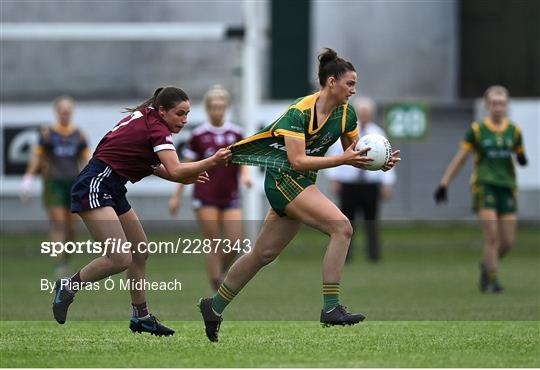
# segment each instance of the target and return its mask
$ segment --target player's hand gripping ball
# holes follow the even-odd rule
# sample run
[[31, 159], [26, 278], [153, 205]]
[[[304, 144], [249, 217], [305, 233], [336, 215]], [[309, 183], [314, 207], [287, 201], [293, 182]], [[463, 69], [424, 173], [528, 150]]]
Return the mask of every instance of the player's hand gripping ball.
[[369, 163], [366, 167], [366, 169], [374, 171], [379, 170], [389, 161], [391, 157], [392, 149], [391, 145], [387, 139], [384, 136], [376, 134], [369, 134], [360, 138], [356, 146], [356, 150], [361, 150], [364, 148], [369, 147], [370, 149], [366, 154], [367, 157], [373, 158], [373, 161]]

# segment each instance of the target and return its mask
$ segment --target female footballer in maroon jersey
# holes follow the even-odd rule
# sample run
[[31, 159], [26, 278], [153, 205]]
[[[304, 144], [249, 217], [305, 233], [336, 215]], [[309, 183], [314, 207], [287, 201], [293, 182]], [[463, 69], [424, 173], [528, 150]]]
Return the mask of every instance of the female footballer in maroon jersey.
[[[107, 239], [131, 243], [131, 250], [109, 250], [106, 255], [95, 259], [70, 278], [58, 279], [55, 286], [56, 295], [53, 304], [53, 313], [57, 323], [65, 324], [68, 307], [73, 301], [76, 292], [87, 283], [94, 282], [126, 270], [128, 279], [136, 282], [144, 280], [147, 255], [136, 247], [142, 243], [147, 243], [147, 238], [136, 214], [127, 201], [125, 184], [129, 181], [133, 183], [153, 174], [170, 181], [188, 183], [208, 181], [207, 170], [228, 160], [231, 154], [229, 150], [221, 149], [212, 156], [200, 161], [189, 163], [180, 163], [172, 141], [172, 133], [178, 133], [187, 122], [187, 116], [190, 110], [190, 103], [187, 94], [179, 88], [170, 86], [157, 89], [152, 97], [134, 109], [128, 109], [131, 114], [122, 120], [110, 131], [105, 135], [98, 145], [91, 160], [79, 175], [72, 189], [71, 211], [80, 215], [94, 239], [104, 245]], [[130, 323], [130, 329], [134, 332], [148, 332], [155, 335], [172, 335], [174, 331], [160, 323], [147, 309], [145, 290], [130, 289], [133, 314]]]
[[[242, 211], [240, 207], [239, 190], [239, 177], [243, 185], [249, 188], [252, 184], [247, 166], [238, 166], [216, 167], [208, 171], [212, 181], [194, 184], [193, 206], [200, 226], [206, 238], [210, 240], [226, 239], [233, 243], [242, 238]], [[226, 121], [226, 112], [230, 104], [230, 95], [223, 87], [216, 85], [205, 94], [204, 104], [209, 120], [193, 130], [191, 138], [182, 154], [185, 159], [191, 161], [204, 159], [212, 155], [221, 148], [227, 147], [243, 138], [240, 127]], [[217, 291], [222, 282], [224, 272], [234, 257], [235, 253], [226, 253], [218, 249], [217, 253], [209, 253], [205, 254], [208, 275], [213, 289]], [[170, 213], [174, 215], [180, 207], [184, 184], [179, 184], [176, 191], [172, 196], [169, 202]]]

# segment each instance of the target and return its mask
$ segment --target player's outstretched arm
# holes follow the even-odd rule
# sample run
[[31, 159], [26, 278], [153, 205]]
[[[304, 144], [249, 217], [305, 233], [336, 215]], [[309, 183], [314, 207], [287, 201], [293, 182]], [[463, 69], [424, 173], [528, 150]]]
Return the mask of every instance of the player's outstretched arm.
[[468, 157], [470, 150], [463, 147], [461, 147], [456, 154], [450, 163], [443, 176], [436, 191], [435, 190], [434, 196], [436, 203], [446, 202], [447, 198], [447, 192], [446, 190], [452, 180], [462, 167]]
[[200, 161], [185, 163], [180, 163], [177, 155], [174, 150], [162, 150], [157, 153], [162, 165], [155, 170], [154, 174], [170, 181], [184, 183], [192, 183], [198, 181], [199, 177], [204, 176], [204, 172], [218, 165], [227, 163], [231, 156], [231, 151], [227, 149], [220, 149], [212, 156]]

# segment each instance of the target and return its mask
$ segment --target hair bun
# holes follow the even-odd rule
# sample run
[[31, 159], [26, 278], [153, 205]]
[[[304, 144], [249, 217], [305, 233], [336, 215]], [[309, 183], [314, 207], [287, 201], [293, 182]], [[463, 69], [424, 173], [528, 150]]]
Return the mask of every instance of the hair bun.
[[332, 61], [337, 60], [338, 58], [337, 52], [330, 48], [324, 48], [319, 55], [318, 59], [319, 59], [321, 69], [324, 65], [325, 65]]

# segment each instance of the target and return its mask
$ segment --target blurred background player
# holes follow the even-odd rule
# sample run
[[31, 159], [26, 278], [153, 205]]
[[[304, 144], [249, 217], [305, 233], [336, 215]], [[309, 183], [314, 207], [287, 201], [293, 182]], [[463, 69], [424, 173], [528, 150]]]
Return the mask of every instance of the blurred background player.
[[[210, 341], [218, 341], [218, 335], [224, 309], [249, 281], [257, 274], [260, 269], [275, 259], [293, 239], [302, 224], [310, 226], [329, 236], [329, 240], [323, 261], [322, 285], [323, 295], [323, 307], [319, 320], [326, 325], [353, 325], [363, 320], [365, 315], [349, 313], [339, 301], [341, 275], [352, 233], [351, 224], [345, 216], [315, 185], [317, 170], [346, 164], [362, 167], [372, 160], [364, 155], [367, 151], [355, 151], [358, 134], [355, 111], [348, 103], [349, 98], [354, 95], [357, 78], [354, 66], [349, 62], [339, 57], [334, 50], [324, 49], [319, 56], [319, 74], [320, 90], [314, 94], [297, 99], [279, 119], [252, 136], [232, 146], [233, 163], [266, 166], [265, 192], [271, 206], [252, 251], [243, 255], [233, 263], [219, 289], [213, 297], [200, 299], [199, 305], [205, 325], [206, 335]], [[337, 156], [325, 157], [326, 150], [339, 139], [342, 143], [344, 152]], [[383, 169], [389, 170], [399, 161], [398, 152], [394, 152], [391, 159]]]
[[[206, 239], [228, 239], [233, 244], [242, 238], [242, 211], [240, 203], [239, 180], [245, 187], [250, 188], [252, 183], [247, 166], [218, 166], [207, 171], [212, 181], [204, 183], [195, 183], [192, 204], [199, 224]], [[207, 115], [208, 121], [194, 129], [186, 147], [183, 151], [182, 156], [185, 161], [194, 161], [201, 160], [213, 155], [217, 150], [228, 146], [242, 139], [242, 132], [240, 127], [226, 120], [226, 114], [230, 104], [230, 94], [223, 87], [216, 85], [207, 91], [204, 97], [203, 102]], [[235, 255], [235, 252], [225, 253], [221, 249], [216, 253], [205, 253], [207, 271], [213, 290], [217, 291], [222, 282], [223, 275]], [[181, 201], [184, 185], [180, 183], [169, 201], [169, 210], [172, 215], [176, 214], [181, 205]]]
[[489, 115], [480, 121], [473, 123], [466, 133], [461, 147], [446, 170], [434, 195], [436, 203], [446, 202], [447, 198], [447, 189], [451, 181], [461, 168], [470, 153], [475, 153], [475, 160], [474, 169], [471, 179], [473, 198], [473, 208], [480, 218], [484, 237], [483, 259], [480, 265], [480, 276], [479, 287], [482, 292], [488, 291], [497, 293], [503, 290], [497, 274], [497, 270], [500, 259], [504, 257], [514, 245], [517, 219], [516, 184], [515, 168], [512, 154], [516, 154], [518, 163], [524, 167], [527, 163], [520, 128], [507, 117], [508, 111], [509, 94], [506, 88], [499, 86], [491, 86], [485, 91], [484, 98]]
[[[145, 278], [145, 270], [148, 252], [136, 247], [149, 243], [137, 215], [127, 200], [125, 184], [129, 181], [134, 183], [152, 174], [170, 181], [190, 183], [208, 180], [206, 170], [223, 163], [230, 157], [230, 150], [221, 149], [212, 156], [201, 161], [190, 163], [180, 163], [173, 144], [172, 133], [178, 133], [187, 122], [190, 104], [187, 94], [177, 87], [170, 86], [156, 89], [153, 96], [135, 108], [127, 110], [132, 113], [123, 119], [102, 138], [95, 151], [93, 157], [78, 177], [72, 189], [71, 211], [81, 216], [94, 240], [103, 244], [110, 238], [118, 244], [131, 243], [131, 250], [108, 250], [106, 255], [93, 260], [69, 279], [56, 280], [53, 313], [57, 323], [65, 323], [69, 305], [73, 302], [76, 292], [82, 289], [86, 283], [98, 281], [126, 270], [130, 282], [141, 283]], [[132, 314], [129, 327], [134, 332], [148, 332], [155, 335], [172, 335], [175, 331], [162, 324], [148, 311], [145, 290], [130, 287]]]
[[[40, 128], [39, 140], [28, 166], [21, 185], [22, 199], [26, 201], [36, 174], [40, 171], [43, 181], [43, 189], [42, 198], [50, 223], [49, 240], [53, 242], [65, 242], [75, 239], [75, 225], [76, 217], [70, 211], [71, 199], [71, 188], [81, 169], [89, 160], [90, 152], [86, 138], [83, 132], [75, 126], [73, 122], [74, 100], [68, 96], [58, 96], [53, 104], [56, 115], [56, 121], [52, 126]], [[68, 255], [64, 253], [59, 256], [60, 260], [55, 269], [55, 274], [59, 277], [69, 274]]]
[[[364, 220], [364, 226], [366, 234], [366, 254], [369, 261], [376, 262], [381, 258], [381, 251], [378, 226], [380, 200], [389, 200], [391, 196], [396, 177], [394, 171], [373, 171], [365, 170], [351, 166], [340, 166], [328, 169], [326, 173], [330, 180], [331, 189], [339, 198], [341, 210], [354, 226], [355, 217], [357, 212], [362, 212]], [[354, 99], [353, 103], [358, 119], [359, 137], [369, 134], [377, 134], [386, 136], [384, 130], [373, 122], [376, 111], [376, 105], [372, 99], [365, 97]], [[328, 155], [337, 155], [343, 150], [335, 143], [329, 150]], [[354, 247], [353, 235], [347, 256], [347, 262], [352, 259]]]

